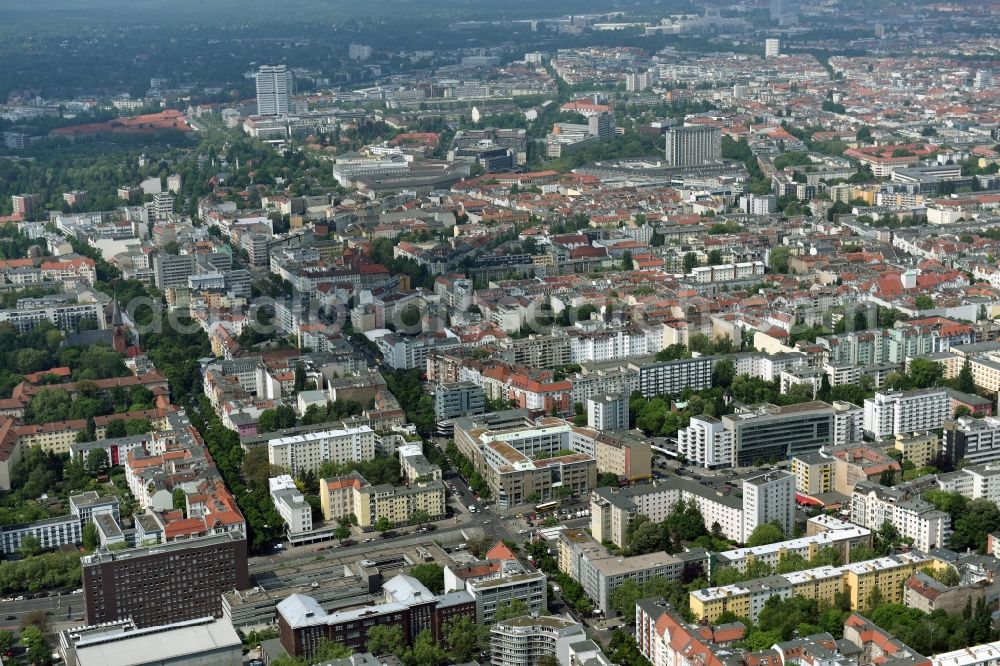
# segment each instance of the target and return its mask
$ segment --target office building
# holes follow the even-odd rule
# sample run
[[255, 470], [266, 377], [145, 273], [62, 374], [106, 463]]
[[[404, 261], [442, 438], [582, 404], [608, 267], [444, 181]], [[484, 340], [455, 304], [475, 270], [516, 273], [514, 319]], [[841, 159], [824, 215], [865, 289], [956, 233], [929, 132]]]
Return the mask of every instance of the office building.
[[154, 281], [157, 288], [162, 291], [172, 287], [188, 287], [188, 278], [195, 274], [195, 255], [174, 255], [161, 253], [154, 256], [153, 260], [154, 268]]
[[760, 466], [769, 462], [784, 460], [798, 454], [818, 451], [822, 447], [833, 443], [835, 411], [831, 405], [821, 401], [815, 401], [780, 407], [768, 404], [758, 409], [722, 416], [722, 422], [725, 428], [733, 433], [735, 464], [739, 466]]
[[438, 595], [432, 593], [414, 577], [400, 574], [385, 582], [374, 602], [370, 604], [328, 612], [313, 597], [301, 594], [293, 594], [277, 604], [277, 619], [281, 645], [289, 655], [305, 658], [309, 663], [317, 648], [323, 641], [333, 641], [358, 651], [366, 650], [370, 627], [393, 625], [401, 627], [404, 641], [409, 646], [421, 631], [430, 630], [436, 641], [441, 641], [443, 625], [450, 619], [457, 617], [474, 618], [475, 601], [467, 592], [461, 591]]
[[910, 540], [915, 548], [925, 551], [946, 546], [951, 532], [951, 519], [948, 514], [937, 510], [933, 505], [921, 498], [920, 494], [905, 487], [888, 487], [868, 481], [860, 481], [855, 486], [852, 494], [850, 509], [851, 522], [875, 531], [887, 522], [894, 526], [902, 538]]
[[1000, 417], [991, 416], [980, 419], [969, 416], [964, 416], [957, 419], [944, 421], [941, 442], [941, 454], [953, 467], [963, 460], [972, 464], [980, 464], [1000, 460]]
[[59, 644], [55, 648], [67, 666], [170, 666], [240, 666], [244, 663], [242, 640], [230, 623], [210, 617], [205, 617], [156, 627], [140, 628], [130, 619], [62, 630], [59, 634]]
[[439, 384], [435, 386], [435, 415], [438, 422], [462, 416], [482, 414], [485, 410], [485, 394], [482, 387], [470, 381]]
[[483, 561], [475, 561], [464, 564], [446, 566], [444, 573], [444, 592], [449, 593], [464, 591], [475, 599], [475, 621], [480, 624], [491, 624], [498, 608], [516, 600], [524, 603], [530, 614], [544, 613], [547, 608], [547, 578], [544, 572], [527, 570], [506, 545], [499, 542], [485, 554]]
[[296, 476], [300, 470], [315, 472], [324, 462], [331, 461], [337, 463], [372, 460], [375, 456], [375, 432], [368, 426], [352, 427], [354, 428], [326, 430], [276, 438], [267, 442], [269, 462]]
[[493, 430], [489, 422], [497, 422], [488, 415], [480, 419], [462, 417], [455, 420], [455, 443], [487, 483], [501, 509], [529, 503], [530, 496], [544, 502], [565, 495], [584, 493], [596, 485], [597, 472], [596, 449], [599, 432], [589, 428], [577, 427], [562, 419], [547, 416], [534, 423], [522, 415], [501, 429]]
[[73, 546], [82, 542], [82, 526], [80, 521], [75, 515], [68, 515], [34, 521], [30, 523], [0, 526], [0, 552], [7, 555], [13, 555], [18, 553], [25, 538], [30, 537], [37, 540], [39, 547], [44, 550], [53, 550], [65, 545]]
[[866, 435], [875, 439], [884, 439], [891, 438], [898, 434], [908, 434], [938, 429], [943, 427], [944, 423], [951, 415], [951, 403], [947, 389], [920, 389], [908, 391], [877, 392], [874, 397], [864, 401], [864, 430]]
[[257, 106], [257, 114], [262, 116], [273, 115], [283, 115], [291, 113], [292, 75], [287, 69], [285, 65], [261, 66], [256, 76]]
[[194, 538], [146, 547], [114, 551], [101, 550], [81, 558], [83, 589], [83, 603], [86, 622], [92, 624], [122, 620], [131, 618], [138, 627], [156, 626], [222, 614], [221, 594], [232, 589], [245, 589], [249, 587], [247, 542], [244, 535], [236, 530], [200, 538]]
[[848, 594], [852, 611], [866, 606], [874, 589], [878, 588], [886, 603], [903, 603], [903, 584], [912, 574], [934, 561], [916, 550], [895, 555], [838, 566], [824, 566], [786, 574], [777, 574], [735, 584], [690, 591], [689, 604], [692, 612], [699, 621], [713, 623], [724, 612], [728, 611], [755, 622], [768, 599], [775, 596], [785, 599], [798, 595], [830, 606], [839, 594]]
[[677, 167], [704, 165], [721, 160], [721, 131], [718, 127], [694, 125], [696, 126], [670, 127], [666, 133], [666, 159], [668, 166]]
[[583, 627], [574, 620], [562, 617], [550, 616], [521, 616], [496, 623], [490, 630], [491, 651], [490, 661], [493, 666], [535, 666], [546, 659], [556, 661], [560, 664], [566, 664], [571, 644], [587, 640]]
[[372, 49], [369, 45], [361, 44], [350, 44], [348, 55], [351, 60], [366, 60], [370, 58], [372, 53]]
[[728, 467], [732, 467], [735, 459], [734, 455], [733, 432], [727, 429], [720, 420], [711, 416], [702, 415], [691, 417], [688, 425], [677, 432], [678, 452], [685, 464], [711, 469]]
[[779, 57], [780, 53], [780, 39], [776, 38], [769, 38], [765, 40], [765, 59], [771, 59]]
[[629, 397], [622, 394], [611, 394], [587, 399], [586, 405], [588, 427], [598, 430], [623, 430], [628, 428], [629, 422]]

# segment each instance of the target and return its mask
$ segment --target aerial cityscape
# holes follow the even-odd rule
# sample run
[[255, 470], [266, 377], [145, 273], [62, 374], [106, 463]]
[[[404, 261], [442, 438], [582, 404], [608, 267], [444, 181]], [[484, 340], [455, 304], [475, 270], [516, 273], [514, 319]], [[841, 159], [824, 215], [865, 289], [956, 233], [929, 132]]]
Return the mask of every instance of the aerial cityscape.
[[460, 0], [287, 1], [3, 0], [0, 10], [0, 666], [999, 666], [1000, 638], [1000, 3], [995, 0], [690, 0], [487, 2]]

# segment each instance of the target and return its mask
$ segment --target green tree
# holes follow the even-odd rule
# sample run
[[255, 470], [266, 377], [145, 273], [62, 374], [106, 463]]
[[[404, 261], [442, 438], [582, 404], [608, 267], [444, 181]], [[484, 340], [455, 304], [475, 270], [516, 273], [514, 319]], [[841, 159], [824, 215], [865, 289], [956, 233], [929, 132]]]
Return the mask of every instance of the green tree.
[[956, 380], [955, 388], [960, 391], [968, 393], [975, 393], [975, 385], [971, 368], [971, 364], [969, 358], [966, 358]]
[[7, 630], [0, 630], [0, 654], [4, 655], [9, 651], [10, 651], [14, 644], [14, 638], [13, 633]]
[[370, 653], [377, 656], [392, 655], [397, 655], [401, 653], [404, 648], [405, 643], [401, 625], [376, 625], [370, 628], [367, 635], [367, 648]]
[[932, 297], [926, 294], [922, 294], [914, 297], [914, 304], [917, 309], [922, 310], [932, 309], [934, 307], [934, 303]]
[[85, 549], [89, 551], [93, 551], [98, 547], [100, 542], [98, 533], [95, 522], [89, 522], [83, 527], [82, 534], [82, 544]]
[[354, 650], [340, 643], [328, 640], [323, 640], [316, 648], [311, 660], [313, 663], [344, 659], [354, 654]]
[[381, 533], [383, 533], [392, 529], [393, 525], [385, 516], [380, 516], [373, 526], [373, 529]]
[[782, 246], [771, 250], [769, 256], [769, 269], [774, 273], [787, 274], [789, 270], [789, 259], [791, 252], [790, 248]]
[[916, 388], [928, 388], [936, 385], [943, 373], [943, 369], [940, 364], [925, 358], [914, 358], [908, 364], [907, 371], [911, 384]]
[[50, 663], [51, 659], [51, 650], [43, 632], [38, 627], [30, 626], [22, 630], [20, 637], [21, 643], [25, 646], [27, 659], [34, 666], [44, 665]]
[[33, 535], [26, 535], [21, 540], [19, 551], [23, 557], [28, 558], [36, 555], [40, 553], [42, 549], [42, 545], [40, 539]]
[[411, 569], [410, 574], [419, 581], [433, 593], [438, 594], [442, 593], [444, 589], [444, 569], [440, 565], [433, 563], [423, 563], [415, 566]]
[[473, 620], [464, 616], [458, 616], [445, 621], [443, 634], [447, 643], [449, 663], [465, 663], [477, 660], [483, 652], [489, 649], [490, 643], [489, 627], [477, 623]]
[[508, 619], [528, 615], [529, 609], [525, 602], [519, 599], [513, 599], [507, 602], [499, 604], [494, 613], [493, 624]]
[[409, 524], [417, 526], [422, 525], [431, 521], [431, 517], [428, 512], [422, 509], [416, 509], [410, 514]]
[[413, 646], [404, 653], [403, 661], [406, 666], [438, 666], [446, 662], [447, 656], [444, 650], [439, 644], [429, 629], [424, 629], [415, 637]]
[[757, 526], [753, 531], [747, 541], [746, 546], [751, 547], [766, 545], [779, 542], [785, 540], [785, 535], [783, 530], [777, 523], [765, 523]]
[[104, 473], [109, 467], [109, 461], [107, 452], [102, 448], [96, 448], [87, 453], [87, 468], [91, 473], [98, 474]]
[[698, 266], [698, 259], [696, 254], [692, 252], [684, 254], [682, 261], [683, 270], [685, 274], [689, 274], [694, 268]]

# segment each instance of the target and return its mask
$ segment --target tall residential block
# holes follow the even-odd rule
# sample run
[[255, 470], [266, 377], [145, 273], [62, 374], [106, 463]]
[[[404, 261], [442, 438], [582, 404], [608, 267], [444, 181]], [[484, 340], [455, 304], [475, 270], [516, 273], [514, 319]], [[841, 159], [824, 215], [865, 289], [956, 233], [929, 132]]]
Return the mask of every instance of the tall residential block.
[[665, 149], [666, 160], [669, 166], [698, 166], [721, 160], [721, 130], [717, 127], [695, 125], [695, 126], [674, 127], [667, 130]]
[[261, 66], [256, 77], [257, 105], [258, 115], [278, 115], [290, 113], [291, 108], [291, 100], [292, 78], [285, 65]]

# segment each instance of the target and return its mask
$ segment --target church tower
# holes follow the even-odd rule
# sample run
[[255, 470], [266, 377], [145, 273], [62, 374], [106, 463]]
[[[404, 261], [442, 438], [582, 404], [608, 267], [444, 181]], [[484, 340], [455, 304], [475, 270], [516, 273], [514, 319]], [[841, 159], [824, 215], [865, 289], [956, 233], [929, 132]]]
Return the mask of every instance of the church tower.
[[112, 345], [114, 350], [119, 353], [124, 354], [127, 348], [128, 334], [127, 326], [124, 324], [116, 291], [113, 296], [112, 311], [112, 320], [111, 324], [112, 330]]

